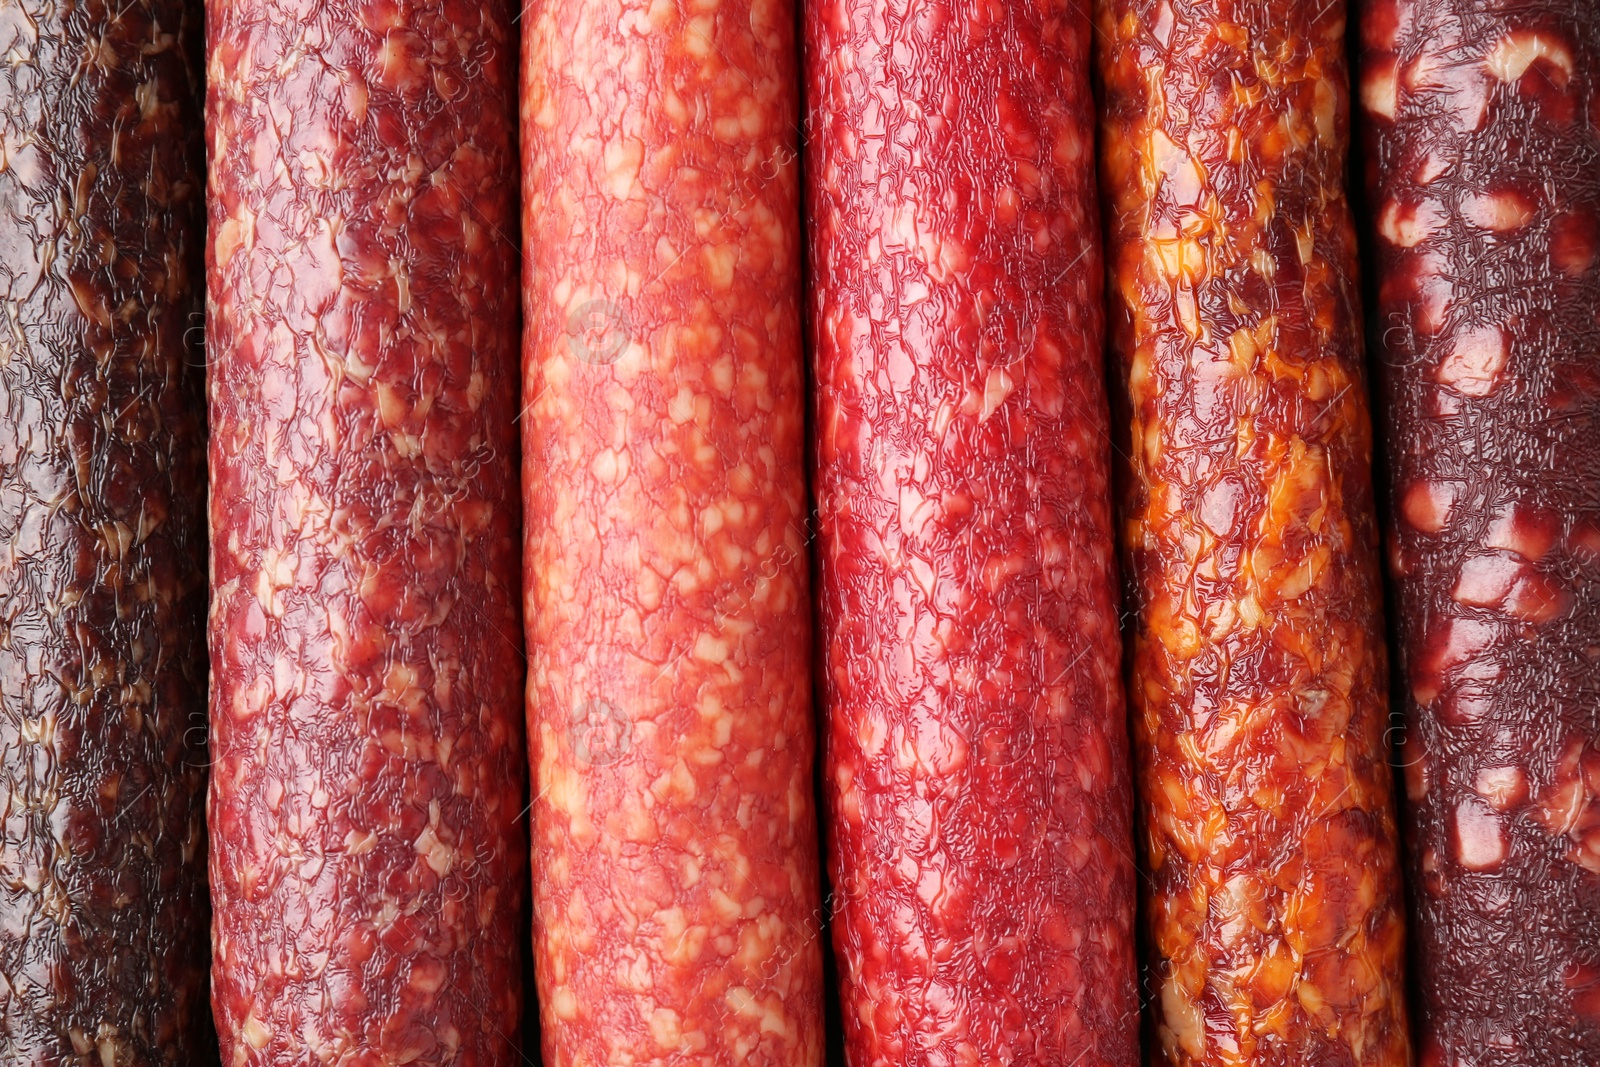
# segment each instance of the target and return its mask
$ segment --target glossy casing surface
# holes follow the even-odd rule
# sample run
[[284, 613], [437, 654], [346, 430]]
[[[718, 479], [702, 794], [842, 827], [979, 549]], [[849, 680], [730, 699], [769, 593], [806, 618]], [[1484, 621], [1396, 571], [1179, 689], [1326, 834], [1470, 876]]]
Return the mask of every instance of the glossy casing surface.
[[822, 1061], [823, 1017], [810, 671], [811, 611], [807, 578], [794, 8], [783, 0], [741, 0], [683, 5], [645, 0], [541, 0], [523, 18], [522, 117], [525, 329], [523, 395], [524, 605], [530, 669], [527, 702], [533, 786], [534, 941], [545, 1063], [557, 1067], [604, 1063], [809, 1067]]
[[179, 0], [151, 0], [123, 5], [16, 2], [0, 13], [0, 45], [7, 57], [0, 85], [0, 388], [0, 791], [0, 1061], [20, 1067], [190, 1065], [214, 1059], [206, 1000], [205, 889], [204, 424], [198, 321], [203, 184], [199, 119], [198, 12]]
[[1382, 382], [1392, 505], [1391, 550], [1407, 733], [1403, 752], [1418, 967], [1421, 1060], [1425, 1067], [1540, 1067], [1600, 1061], [1600, 320], [1600, 10], [1589, 2], [1375, 1], [1361, 4], [1361, 99], [1377, 278], [1374, 338]]
[[1342, 2], [1102, 0], [1096, 5], [1104, 99], [1101, 161], [1109, 237], [1111, 332], [1132, 431], [1121, 440], [1129, 466], [1122, 532], [1134, 608], [1131, 696], [1148, 883], [1149, 981], [1158, 1057], [1172, 1066], [1339, 1067], [1407, 1064], [1402, 896], [1389, 748], [1387, 680], [1353, 221], [1344, 188], [1349, 136]]
[[518, 573], [514, 47], [509, 6], [444, 0], [218, 0], [208, 6], [209, 280], [212, 772], [208, 806], [214, 922], [213, 1004], [225, 1063], [238, 1067], [298, 1065], [500, 1067], [520, 1062], [521, 928], [527, 880]]
[[805, 9], [810, 261], [827, 840], [846, 1058], [855, 1067], [976, 1063], [1134, 1065], [1138, 1059], [1131, 804], [1111, 513], [1109, 419], [1103, 387], [1102, 275], [1086, 10], [1066, 2], [895, 5], [874, 0], [820, 0]]

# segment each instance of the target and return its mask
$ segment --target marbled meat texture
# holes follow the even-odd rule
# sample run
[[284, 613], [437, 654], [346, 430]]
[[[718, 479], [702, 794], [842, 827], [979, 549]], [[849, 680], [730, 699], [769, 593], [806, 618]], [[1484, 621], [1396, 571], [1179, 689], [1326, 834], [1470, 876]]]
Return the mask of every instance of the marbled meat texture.
[[204, 424], [201, 353], [187, 331], [198, 325], [203, 192], [197, 11], [180, 0], [62, 3], [15, 0], [0, 7], [0, 142], [0, 754], [0, 1061], [12, 1067], [191, 1067], [213, 1059], [206, 999], [204, 548]]
[[1149, 979], [1159, 1057], [1174, 1067], [1404, 1067], [1410, 1056], [1404, 999], [1402, 891], [1387, 733], [1386, 666], [1352, 217], [1344, 191], [1349, 107], [1341, 0], [1221, 0], [1201, 6], [1158, 0], [1098, 0], [1099, 52], [1105, 95], [1102, 163], [1108, 212], [1112, 334], [1131, 423], [1122, 440], [1129, 468], [1122, 529], [1135, 611], [1130, 688], [1148, 884]]
[[1109, 420], [1103, 384], [1102, 274], [1087, 9], [1066, 0], [960, 5], [937, 0], [909, 10], [885, 0], [819, 0], [805, 12], [816, 452], [828, 851], [847, 1058], [852, 1067], [997, 1063], [1132, 1067], [1138, 1060], [1131, 804], [1111, 516]]
[[814, 805], [802, 374], [795, 8], [785, 0], [538, 0], [523, 19], [524, 287], [524, 598], [529, 657], [528, 717], [533, 783], [535, 954], [545, 1062], [550, 1067], [695, 1063], [709, 1067], [809, 1067], [820, 1062], [823, 1041], [818, 857]]
[[453, 0], [212, 0], [208, 12], [211, 551], [212, 774], [209, 805], [214, 932], [213, 1001], [225, 1066], [504, 1067], [518, 1063], [526, 864], [518, 563], [516, 262], [513, 11], [505, 4]]
[[1536, 1067], [1600, 1062], [1600, 9], [1590, 0], [1371, 0], [1361, 9], [1361, 93], [1378, 291], [1374, 335], [1383, 380], [1392, 502], [1391, 568], [1398, 590], [1398, 633], [1408, 727], [1403, 755], [1420, 994], [1419, 1043], [1424, 1067]]

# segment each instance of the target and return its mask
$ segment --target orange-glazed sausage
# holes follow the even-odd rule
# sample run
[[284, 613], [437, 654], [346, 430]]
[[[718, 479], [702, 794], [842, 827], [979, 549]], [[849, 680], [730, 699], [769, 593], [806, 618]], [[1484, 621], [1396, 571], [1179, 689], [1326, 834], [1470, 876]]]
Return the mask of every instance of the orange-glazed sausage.
[[1130, 689], [1148, 884], [1150, 982], [1160, 1057], [1175, 1067], [1403, 1067], [1410, 1057], [1403, 997], [1402, 901], [1388, 749], [1386, 683], [1367, 397], [1362, 373], [1353, 224], [1344, 189], [1348, 118], [1343, 5], [1339, 0], [1220, 0], [1202, 5], [1159, 0], [1098, 0], [1099, 68], [1104, 84], [1102, 176], [1108, 209], [1111, 327], [1131, 429], [1121, 439], [1129, 467], [1122, 531], [1135, 610]]
[[1600, 1063], [1600, 315], [1600, 6], [1589, 0], [1369, 0], [1361, 5], [1361, 98], [1377, 277], [1376, 344], [1384, 387], [1392, 546], [1407, 735], [1403, 755], [1419, 1000], [1419, 1047], [1424, 1067], [1551, 1067]]

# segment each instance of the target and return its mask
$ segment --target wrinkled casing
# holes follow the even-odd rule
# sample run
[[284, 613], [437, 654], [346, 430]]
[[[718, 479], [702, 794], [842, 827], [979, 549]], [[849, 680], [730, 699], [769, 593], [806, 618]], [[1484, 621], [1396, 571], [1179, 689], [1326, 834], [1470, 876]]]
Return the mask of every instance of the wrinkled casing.
[[214, 926], [213, 1003], [225, 1065], [497, 1067], [517, 1063], [526, 867], [520, 649], [515, 419], [517, 412], [512, 11], [504, 4], [442, 0], [213, 0], [208, 9], [209, 278], [212, 757], [209, 815]]
[[197, 13], [178, 0], [62, 5], [21, 0], [0, 10], [0, 129], [5, 147], [0, 177], [0, 790], [0, 1061], [12, 1067], [198, 1065], [212, 1057], [205, 997], [204, 680], [204, 429], [199, 348], [184, 343], [198, 300], [201, 197]]
[[1589, 0], [1372, 0], [1361, 8], [1361, 83], [1378, 294], [1374, 334], [1384, 387], [1392, 511], [1391, 567], [1398, 593], [1398, 634], [1408, 732], [1403, 752], [1420, 994], [1420, 1042], [1424, 1067], [1551, 1067], [1600, 1062], [1600, 320], [1600, 10]]
[[642, 0], [539, 0], [523, 19], [522, 146], [524, 157], [524, 564], [529, 746], [533, 771], [534, 947], [547, 1067], [605, 1064], [806, 1067], [820, 1063], [823, 1036], [806, 549], [794, 9], [786, 0], [727, 0], [718, 7]]
[[880, 0], [816, 0], [806, 9], [807, 165], [815, 371], [816, 477], [829, 868], [847, 1060], [855, 1067], [978, 1063], [1132, 1065], [1138, 1061], [1131, 805], [1110, 506], [1110, 454], [1102, 366], [1102, 265], [1095, 194], [1088, 14], [1069, 2], [925, 4], [908, 13]]
[[1156, 0], [1099, 0], [1097, 44], [1105, 94], [1102, 166], [1108, 209], [1112, 334], [1130, 419], [1123, 532], [1135, 610], [1131, 694], [1148, 883], [1149, 982], [1159, 1057], [1172, 1066], [1403, 1067], [1409, 1058], [1403, 990], [1403, 917], [1388, 747], [1386, 685], [1367, 396], [1362, 374], [1353, 225], [1344, 190], [1348, 120], [1344, 5], [1338, 0], [1220, 0], [1200, 7]]

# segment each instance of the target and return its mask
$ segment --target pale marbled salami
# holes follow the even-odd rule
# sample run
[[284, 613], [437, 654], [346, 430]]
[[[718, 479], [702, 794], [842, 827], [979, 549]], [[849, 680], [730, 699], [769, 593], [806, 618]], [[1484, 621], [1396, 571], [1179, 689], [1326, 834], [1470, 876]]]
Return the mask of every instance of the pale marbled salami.
[[699, 1064], [715, 1067], [812, 1067], [822, 1056], [822, 997], [810, 678], [811, 621], [806, 562], [794, 7], [783, 0], [665, 3], [654, 0], [540, 0], [525, 15], [521, 98], [524, 165], [524, 566], [534, 863], [535, 955], [546, 1065]]

